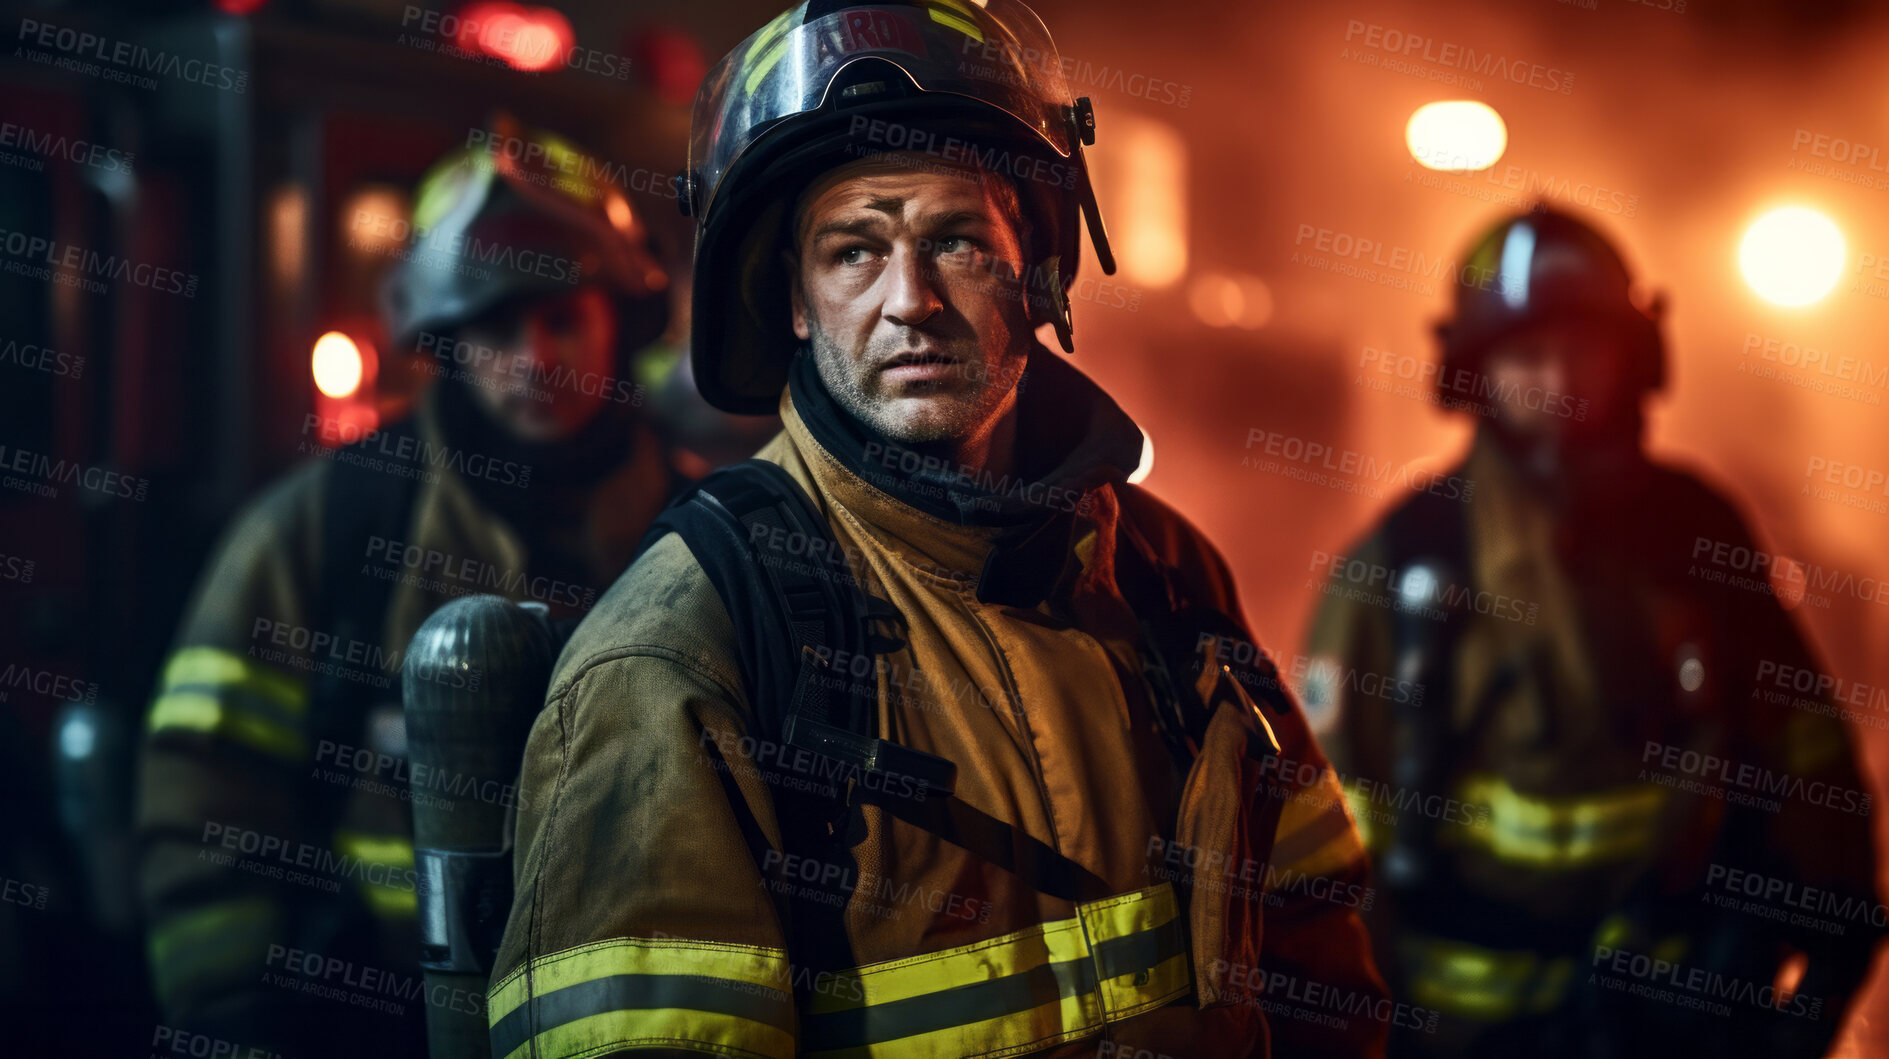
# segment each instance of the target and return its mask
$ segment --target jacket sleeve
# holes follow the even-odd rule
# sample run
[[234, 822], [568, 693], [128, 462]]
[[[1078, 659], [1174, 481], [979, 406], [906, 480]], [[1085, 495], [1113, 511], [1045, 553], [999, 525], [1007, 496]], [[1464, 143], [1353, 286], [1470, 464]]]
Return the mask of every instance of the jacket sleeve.
[[[1829, 674], [1818, 662], [1791, 617], [1771, 595], [1723, 587], [1720, 611], [1732, 621], [1726, 702], [1742, 710], [1740, 749], [1760, 769], [1758, 784], [1776, 804], [1775, 811], [1751, 813], [1759, 822], [1758, 842], [1731, 848], [1739, 864], [1714, 865], [1722, 892], [1786, 894], [1768, 905], [1794, 904], [1788, 943], [1808, 957], [1799, 988], [1808, 1001], [1821, 1006], [1820, 1017], [1801, 1030], [1834, 1034], [1849, 1003], [1869, 973], [1871, 961], [1883, 935], [1881, 896], [1876, 883], [1879, 861], [1872, 826], [1876, 807], [1860, 769], [1846, 718], [1857, 715], [1842, 700], [1856, 698], [1856, 687]], [[1728, 873], [1739, 866], [1762, 877], [1731, 883]], [[1731, 532], [1733, 542], [1754, 540], [1740, 523]]]
[[[1358, 829], [1348, 811], [1337, 779], [1297, 704], [1274, 728], [1280, 747], [1278, 775], [1259, 794], [1283, 800], [1269, 863], [1260, 955], [1266, 991], [1284, 995], [1267, 1018], [1272, 1055], [1381, 1056], [1397, 1009], [1377, 971], [1361, 913], [1369, 907], [1368, 862]], [[1140, 490], [1129, 490], [1123, 503], [1163, 560], [1177, 569], [1194, 597], [1247, 627], [1230, 571], [1214, 546], [1163, 505], [1166, 517], [1148, 511], [1159, 503]], [[1291, 994], [1340, 998], [1355, 1015], [1343, 1020], [1292, 1018]]]
[[544, 710], [532, 729], [521, 776], [514, 857], [516, 894], [488, 994], [494, 1059], [679, 1051], [774, 1057], [795, 1054], [796, 1026], [784, 931], [758, 863], [781, 843], [771, 798], [762, 777], [767, 751], [748, 736], [731, 624], [722, 605], [679, 537], [671, 536], [653, 546], [601, 600], [563, 655]]
[[303, 841], [296, 794], [307, 781], [309, 688], [296, 629], [306, 634], [304, 596], [316, 466], [291, 475], [243, 513], [221, 543], [197, 587], [148, 712], [138, 799], [140, 890], [148, 927], [147, 950], [161, 1011], [169, 1024], [244, 1042], [281, 1043], [292, 992], [263, 983], [270, 953], [291, 942], [296, 908], [312, 891], [283, 881], [278, 855]]

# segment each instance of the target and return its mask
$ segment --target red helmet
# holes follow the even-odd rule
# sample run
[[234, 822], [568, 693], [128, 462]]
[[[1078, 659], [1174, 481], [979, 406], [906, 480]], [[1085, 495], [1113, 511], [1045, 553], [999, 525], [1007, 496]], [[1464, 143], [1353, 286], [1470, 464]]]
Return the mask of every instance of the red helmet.
[[[1627, 360], [1626, 375], [1635, 393], [1657, 391], [1664, 384], [1664, 347], [1659, 326], [1662, 307], [1657, 298], [1644, 310], [1632, 298], [1630, 272], [1618, 251], [1600, 232], [1570, 215], [1538, 203], [1531, 211], [1503, 220], [1478, 239], [1466, 256], [1458, 273], [1453, 316], [1435, 327], [1442, 344], [1443, 368], [1438, 381], [1453, 377], [1457, 369], [1480, 373], [1491, 345], [1519, 329], [1545, 321], [1577, 319], [1618, 324], [1626, 340], [1620, 346]], [[1451, 400], [1460, 400], [1460, 393], [1445, 393]]]

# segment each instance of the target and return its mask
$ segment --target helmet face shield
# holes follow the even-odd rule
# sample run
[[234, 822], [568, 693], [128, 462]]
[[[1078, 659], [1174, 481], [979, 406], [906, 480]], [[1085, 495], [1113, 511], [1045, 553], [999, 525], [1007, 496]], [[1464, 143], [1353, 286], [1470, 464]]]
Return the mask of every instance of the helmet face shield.
[[1664, 354], [1657, 310], [1644, 310], [1633, 301], [1631, 275], [1621, 254], [1602, 233], [1572, 216], [1539, 204], [1527, 213], [1507, 218], [1483, 234], [1464, 256], [1451, 318], [1438, 326], [1446, 369], [1481, 373], [1488, 348], [1503, 337], [1534, 326], [1602, 326], [1618, 333], [1623, 372], [1640, 392], [1656, 390], [1664, 383]]
[[1078, 149], [1066, 111], [1072, 101], [1059, 57], [1040, 19], [1018, 0], [924, 0], [916, 4], [848, 6], [827, 0], [808, 0], [777, 17], [740, 44], [708, 74], [696, 100], [689, 156], [695, 215], [705, 219], [714, 213], [722, 180], [749, 146], [785, 119], [847, 103], [829, 96], [857, 90], [845, 87], [845, 68], [867, 57], [896, 66], [922, 92], [958, 95], [1004, 112], [1041, 140], [1044, 146], [1066, 160]]

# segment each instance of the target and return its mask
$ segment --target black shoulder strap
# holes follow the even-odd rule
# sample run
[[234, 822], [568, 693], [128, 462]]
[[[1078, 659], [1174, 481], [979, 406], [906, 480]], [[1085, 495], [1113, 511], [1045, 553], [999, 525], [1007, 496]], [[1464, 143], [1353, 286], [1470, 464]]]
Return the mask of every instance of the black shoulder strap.
[[825, 518], [795, 479], [775, 463], [752, 458], [717, 470], [692, 486], [659, 515], [643, 539], [638, 554], [672, 531], [680, 536], [722, 598], [737, 632], [743, 679], [763, 733], [847, 767], [848, 774], [897, 777], [892, 787], [915, 781], [936, 794], [950, 794], [956, 767], [949, 761], [877, 737], [875, 657], [899, 644], [878, 631], [883, 622], [898, 620], [896, 609], [862, 591]]

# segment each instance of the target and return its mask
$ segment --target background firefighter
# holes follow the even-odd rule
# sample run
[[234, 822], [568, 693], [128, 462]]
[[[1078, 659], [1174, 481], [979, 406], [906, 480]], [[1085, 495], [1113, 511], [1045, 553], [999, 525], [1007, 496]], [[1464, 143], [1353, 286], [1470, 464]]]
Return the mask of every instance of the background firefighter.
[[[1311, 636], [1307, 708], [1319, 718], [1388, 896], [1372, 922], [1380, 961], [1399, 996], [1443, 1014], [1433, 1031], [1398, 1034], [1392, 1052], [1467, 1055], [1823, 1055], [1865, 973], [1882, 926], [1867, 794], [1844, 727], [1814, 699], [1779, 695], [1775, 673], [1817, 671], [1808, 649], [1767, 584], [1734, 585], [1711, 575], [1711, 549], [1760, 547], [1732, 504], [1693, 474], [1649, 460], [1642, 448], [1642, 404], [1665, 380], [1658, 305], [1636, 306], [1623, 259], [1600, 233], [1566, 214], [1540, 207], [1499, 223], [1470, 248], [1451, 319], [1437, 328], [1443, 351], [1436, 392], [1444, 405], [1478, 417], [1472, 449], [1455, 473], [1465, 496], [1418, 493], [1336, 561]], [[1777, 895], [1809, 892], [1853, 911], [1791, 917]]]
[[[150, 708], [140, 803], [143, 889], [154, 978], [166, 1024], [295, 1056], [422, 1054], [425, 1003], [482, 1004], [483, 997], [438, 998], [424, 994], [418, 961], [410, 801], [452, 777], [409, 777], [399, 705], [401, 656], [418, 623], [448, 598], [479, 592], [544, 603], [554, 615], [579, 615], [628, 561], [639, 536], [676, 484], [632, 373], [633, 355], [660, 335], [668, 321], [667, 280], [622, 192], [590, 177], [575, 148], [551, 134], [523, 132], [501, 117], [497, 132], [531, 151], [457, 150], [436, 164], [417, 189], [412, 241], [383, 286], [385, 318], [396, 348], [433, 359], [437, 381], [411, 416], [310, 461], [271, 488], [237, 519], [201, 580]], [[480, 674], [437, 673], [439, 680], [480, 680]]]

